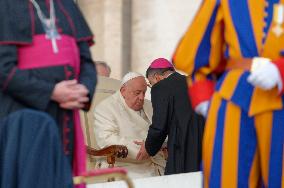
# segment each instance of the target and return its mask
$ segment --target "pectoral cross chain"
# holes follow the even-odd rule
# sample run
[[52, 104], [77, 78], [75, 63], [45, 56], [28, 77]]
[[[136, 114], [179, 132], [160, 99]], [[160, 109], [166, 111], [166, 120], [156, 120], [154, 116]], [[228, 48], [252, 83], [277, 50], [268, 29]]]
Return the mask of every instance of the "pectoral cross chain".
[[53, 50], [54, 53], [58, 53], [59, 49], [58, 51], [58, 48], [56, 40], [60, 39], [60, 36], [58, 32], [57, 31], [56, 27], [52, 25], [50, 25], [50, 21], [48, 19], [46, 22], [45, 32], [46, 30], [46, 38], [50, 40], [51, 40], [51, 42]]

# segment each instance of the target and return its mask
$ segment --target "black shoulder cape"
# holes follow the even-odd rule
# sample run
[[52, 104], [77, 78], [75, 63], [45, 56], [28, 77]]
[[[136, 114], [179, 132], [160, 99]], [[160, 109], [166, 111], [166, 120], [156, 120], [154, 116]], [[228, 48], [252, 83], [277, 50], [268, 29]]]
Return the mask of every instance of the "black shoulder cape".
[[[35, 10], [33, 6], [29, 0], [1, 0], [0, 3], [0, 44], [28, 44], [32, 42], [33, 28], [33, 20], [32, 16]], [[93, 36], [77, 5], [71, 0], [54, 0], [54, 3], [57, 4], [66, 15], [69, 16], [75, 30], [74, 34], [77, 41], [88, 41], [91, 45], [93, 42]], [[37, 0], [40, 1], [45, 1], [43, 0]]]

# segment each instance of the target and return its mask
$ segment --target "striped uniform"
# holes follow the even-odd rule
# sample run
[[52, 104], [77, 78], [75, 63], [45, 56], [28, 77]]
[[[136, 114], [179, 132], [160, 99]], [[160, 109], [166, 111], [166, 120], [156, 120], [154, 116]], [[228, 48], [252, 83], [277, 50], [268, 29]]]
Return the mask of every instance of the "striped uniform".
[[202, 101], [211, 99], [204, 137], [203, 148], [204, 187], [238, 187], [242, 188], [263, 186], [276, 188], [284, 187], [283, 170], [284, 111], [283, 107], [284, 97], [283, 92], [279, 94], [277, 88], [267, 91], [256, 88], [247, 82], [250, 72], [242, 69], [234, 69], [227, 72], [224, 68], [230, 59], [237, 59], [259, 57], [268, 57], [278, 67], [283, 81], [284, 79], [284, 34], [277, 36], [273, 31], [276, 25], [273, 19], [274, 4], [284, 3], [284, 0], [204, 0], [195, 18], [179, 44], [173, 58], [176, 68], [182, 70], [190, 75], [189, 82], [189, 92], [194, 108]]

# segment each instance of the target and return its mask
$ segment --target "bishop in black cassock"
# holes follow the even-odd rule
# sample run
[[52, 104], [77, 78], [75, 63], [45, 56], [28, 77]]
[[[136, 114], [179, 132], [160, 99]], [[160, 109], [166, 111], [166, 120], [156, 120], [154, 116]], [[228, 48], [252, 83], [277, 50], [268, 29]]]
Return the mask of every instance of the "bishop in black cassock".
[[190, 172], [199, 171], [201, 167], [201, 162], [202, 140], [204, 125], [204, 118], [196, 114], [192, 108], [188, 95], [187, 84], [186, 77], [174, 71], [174, 69], [170, 62], [163, 58], [159, 58], [153, 62], [147, 71], [146, 75], [148, 79], [153, 86], [151, 92], [151, 98], [153, 109], [152, 125], [150, 126], [145, 144], [146, 151], [150, 156], [154, 156], [161, 148], [168, 135], [167, 147], [168, 151], [168, 157], [165, 174], [172, 174]]
[[[62, 81], [67, 80], [77, 79], [79, 83], [83, 85], [88, 89], [89, 93], [88, 97], [91, 101], [93, 95], [96, 83], [96, 71], [90, 53], [89, 47], [93, 40], [92, 34], [78, 8], [73, 0], [35, 0], [37, 7], [29, 0], [0, 0], [0, 62], [0, 99], [1, 103], [0, 108], [0, 118], [4, 118], [13, 112], [23, 109], [32, 109], [44, 112], [50, 115], [58, 125], [58, 131], [62, 139], [64, 153], [69, 159], [71, 165], [74, 158], [74, 139], [75, 135], [74, 130], [74, 111], [62, 108], [57, 102], [51, 100], [51, 96], [56, 84]], [[51, 17], [51, 8], [54, 8], [56, 29], [61, 38], [56, 41], [59, 51], [53, 55], [51, 40], [44, 37], [47, 33], [39, 13], [40, 12], [48, 18]], [[60, 61], [46, 61], [47, 58], [59, 60]], [[42, 65], [44, 63], [50, 63], [50, 66]], [[32, 60], [34, 67], [29, 66]], [[20, 62], [26, 63], [21, 67]], [[20, 61], [20, 57], [25, 60]], [[80, 63], [72, 62], [73, 60]], [[36, 50], [40, 48], [40, 51]]]

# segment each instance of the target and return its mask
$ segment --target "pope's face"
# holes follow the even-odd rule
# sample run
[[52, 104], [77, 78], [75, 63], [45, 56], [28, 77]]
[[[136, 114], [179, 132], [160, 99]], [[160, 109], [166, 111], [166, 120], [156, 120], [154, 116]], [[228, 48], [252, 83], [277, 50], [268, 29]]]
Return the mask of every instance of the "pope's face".
[[138, 111], [142, 109], [143, 108], [145, 95], [147, 89], [147, 85], [144, 77], [141, 76], [133, 79], [127, 82], [120, 90], [123, 97], [125, 101], [129, 108], [133, 109], [134, 111]]

